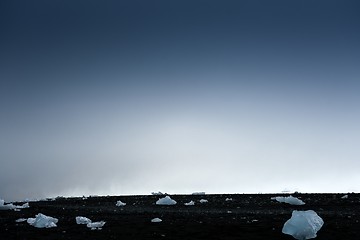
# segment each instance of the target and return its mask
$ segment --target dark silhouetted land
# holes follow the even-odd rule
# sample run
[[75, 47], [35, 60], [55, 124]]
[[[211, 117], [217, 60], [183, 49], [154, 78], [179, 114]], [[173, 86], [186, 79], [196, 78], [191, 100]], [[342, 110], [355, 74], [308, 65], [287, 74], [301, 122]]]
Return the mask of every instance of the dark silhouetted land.
[[[269, 198], [276, 196], [287, 196], [283, 194], [220, 194], [199, 196], [195, 195], [171, 195], [172, 199], [176, 200], [178, 204], [171, 206], [159, 206], [154, 203], [162, 196], [118, 196], [79, 198], [58, 198], [54, 201], [48, 201], [30, 202], [30, 208], [19, 211], [0, 211], [0, 239], [121, 239], [217, 239], [221, 240], [230, 239], [294, 239], [290, 236], [282, 233], [283, 224], [290, 218], [293, 210], [314, 210], [325, 222], [316, 239], [330, 240], [335, 239], [360, 239], [360, 194], [348, 194], [348, 198], [343, 199], [344, 194], [292, 194], [307, 203], [301, 206], [295, 206], [284, 203], [279, 203]], [[40, 213], [60, 219], [56, 228], [40, 229], [31, 226], [25, 222], [20, 223], [14, 222], [18, 219], [33, 217]], [[84, 225], [76, 225], [75, 216], [83, 216], [89, 218], [93, 221], [107, 221], [102, 230], [90, 230]], [[124, 207], [114, 206], [118, 200], [127, 203]], [[159, 217], [164, 221], [152, 224], [151, 219]], [[183, 204], [191, 200], [195, 201], [195, 206], [187, 206]], [[207, 203], [200, 204], [199, 199], [208, 199]], [[225, 200], [230, 197], [232, 201]]]

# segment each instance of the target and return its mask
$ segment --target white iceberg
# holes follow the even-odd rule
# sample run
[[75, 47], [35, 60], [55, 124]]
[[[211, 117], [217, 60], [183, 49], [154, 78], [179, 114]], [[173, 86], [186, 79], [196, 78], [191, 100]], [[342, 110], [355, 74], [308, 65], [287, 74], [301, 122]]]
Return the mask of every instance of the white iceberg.
[[87, 224], [87, 227], [92, 229], [90, 230], [101, 230], [103, 226], [104, 226], [106, 222], [105, 221], [102, 221], [98, 222], [91, 222]]
[[36, 218], [28, 218], [27, 221], [28, 224], [37, 228], [48, 228], [57, 227], [56, 222], [57, 224], [58, 220], [59, 219], [48, 216], [47, 216], [41, 213], [38, 214], [34, 217]]
[[27, 198], [22, 202], [36, 202], [40, 201], [40, 200], [33, 198]]
[[158, 223], [163, 221], [159, 218], [155, 218], [150, 221], [153, 223]]
[[156, 200], [156, 205], [175, 205], [177, 202], [169, 197], [170, 196], [165, 196], [167, 197], [161, 198], [157, 201]]
[[207, 193], [203, 192], [196, 192], [192, 193], [192, 195], [205, 195]]
[[318, 235], [315, 234], [320, 230], [324, 223], [323, 219], [317, 215], [317, 213], [312, 210], [302, 211], [300, 211], [294, 210], [290, 219], [286, 221], [283, 227], [282, 232], [289, 235], [293, 236], [295, 239], [302, 240], [314, 238]]
[[152, 195], [165, 195], [165, 194], [159, 191], [160, 192], [151, 192]]
[[116, 206], [121, 207], [126, 205], [126, 203], [123, 203], [123, 202], [119, 200], [118, 202], [117, 200]]
[[24, 222], [28, 220], [25, 218], [20, 218], [16, 220], [17, 223]]
[[191, 206], [195, 205], [194, 201], [191, 200], [190, 202], [183, 204], [186, 206]]
[[79, 224], [87, 224], [93, 222], [88, 218], [80, 216], [78, 216], [74, 219], [76, 219], [76, 223]]
[[0, 210], [11, 210], [15, 209], [15, 206], [14, 205], [10, 203], [11, 204], [6, 204], [5, 206], [4, 201], [5, 200], [0, 200], [1, 201], [3, 202], [0, 202]]
[[14, 205], [16, 209], [20, 209], [29, 208], [29, 206], [30, 208], [29, 203], [23, 203], [25, 204], [18, 206], [20, 205]]
[[279, 202], [286, 203], [293, 205], [304, 205], [305, 203], [301, 200], [297, 198], [292, 196], [286, 197], [282, 197], [278, 196], [280, 197], [273, 197], [270, 199], [275, 200]]
[[205, 199], [202, 199], [198, 202], [203, 203], [207, 203], [209, 201]]
[[26, 203], [22, 205], [15, 205], [11, 203], [7, 204], [4, 203], [6, 202], [2, 199], [0, 199], [0, 210], [16, 210], [25, 208], [29, 208], [29, 203]]

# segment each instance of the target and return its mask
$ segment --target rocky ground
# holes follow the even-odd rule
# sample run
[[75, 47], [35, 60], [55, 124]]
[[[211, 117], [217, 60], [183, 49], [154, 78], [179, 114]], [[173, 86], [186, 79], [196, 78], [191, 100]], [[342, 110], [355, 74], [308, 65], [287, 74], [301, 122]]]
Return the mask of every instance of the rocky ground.
[[[271, 200], [273, 196], [287, 196], [283, 194], [221, 194], [198, 196], [200, 195], [174, 195], [170, 197], [178, 202], [174, 206], [159, 206], [154, 203], [162, 196], [119, 196], [76, 198], [58, 198], [53, 201], [30, 202], [30, 208], [19, 211], [7, 210], [0, 211], [0, 239], [154, 239], [267, 239], [293, 239], [293, 237], [282, 233], [283, 224], [290, 218], [293, 210], [314, 210], [325, 221], [324, 225], [318, 233], [317, 239], [355, 239], [360, 240], [360, 194], [348, 194], [348, 198], [342, 198], [343, 194], [292, 194], [307, 203], [301, 206], [295, 206]], [[36, 228], [25, 222], [17, 223], [16, 219], [34, 217], [39, 213], [58, 218], [57, 228], [42, 229]], [[102, 230], [91, 230], [84, 225], [76, 225], [75, 216], [85, 216], [96, 222], [102, 220], [106, 222]], [[114, 206], [119, 199], [128, 205], [122, 207]], [[151, 219], [159, 217], [164, 221], [152, 224]], [[191, 200], [195, 201], [195, 206], [187, 206], [183, 204]], [[200, 203], [199, 199], [207, 199], [208, 203]], [[230, 197], [232, 201], [225, 200]]]

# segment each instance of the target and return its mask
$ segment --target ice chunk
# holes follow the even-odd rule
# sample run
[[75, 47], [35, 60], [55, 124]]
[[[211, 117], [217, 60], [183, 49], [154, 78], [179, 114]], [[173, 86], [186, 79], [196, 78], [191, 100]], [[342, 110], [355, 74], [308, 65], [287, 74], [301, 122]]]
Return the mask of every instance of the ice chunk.
[[348, 197], [348, 195], [345, 195], [340, 198], [342, 199], [347, 199]]
[[177, 202], [169, 197], [170, 196], [165, 196], [167, 197], [161, 198], [157, 201], [156, 200], [156, 205], [175, 205]]
[[105, 221], [102, 221], [98, 222], [93, 222], [87, 223], [87, 227], [90, 228], [92, 229], [90, 230], [101, 230], [103, 226], [104, 226], [106, 222]]
[[22, 209], [31, 207], [29, 205], [29, 203], [26, 203], [20, 206], [14, 206], [18, 209]]
[[40, 201], [40, 200], [33, 198], [27, 198], [23, 201], [26, 202], [36, 202]]
[[232, 201], [232, 198], [226, 198], [225, 201]]
[[25, 218], [20, 218], [16, 220], [17, 223], [24, 222], [28, 220]]
[[195, 192], [193, 193], [191, 194], [193, 195], [205, 195], [205, 192]]
[[12, 203], [8, 204], [5, 205], [5, 201], [2, 199], [0, 199], [0, 210], [11, 210], [15, 209], [15, 207]]
[[209, 201], [205, 199], [202, 199], [198, 202], [203, 203], [207, 203]]
[[47, 216], [41, 213], [40, 213], [35, 216], [37, 218], [28, 218], [27, 221], [30, 225], [39, 228], [48, 228], [57, 227], [56, 222], [57, 224], [58, 220], [59, 219], [48, 216]]
[[0, 210], [15, 210], [19, 211], [21, 209], [25, 208], [29, 208], [29, 203], [26, 203], [22, 205], [15, 205], [11, 203], [7, 204], [5, 204], [5, 201], [1, 199], [0, 200]]
[[183, 204], [187, 206], [191, 206], [195, 205], [194, 201], [191, 200], [190, 202]]
[[74, 219], [76, 219], [76, 223], [79, 224], [87, 224], [93, 222], [88, 218], [80, 216], [78, 216]]
[[160, 192], [153, 192], [150, 194], [155, 195], [165, 195], [165, 194], [159, 191]]
[[294, 210], [290, 219], [286, 222], [285, 223], [282, 230], [283, 233], [286, 234], [293, 236], [295, 239], [302, 240], [314, 238], [317, 236], [316, 234], [324, 224], [323, 219], [319, 216], [313, 210], [301, 211]]
[[292, 196], [286, 197], [282, 197], [278, 196], [280, 197], [273, 197], [270, 199], [275, 200], [279, 202], [282, 202], [287, 203], [293, 205], [304, 205], [305, 203], [301, 200], [297, 198]]
[[0, 210], [11, 210], [15, 209], [15, 206], [12, 204], [7, 204], [5, 205], [0, 205]]
[[123, 202], [119, 200], [118, 202], [117, 200], [116, 206], [121, 207], [126, 205], [126, 203], [123, 203]]
[[150, 221], [153, 223], [158, 223], [163, 221], [159, 218], [155, 218]]

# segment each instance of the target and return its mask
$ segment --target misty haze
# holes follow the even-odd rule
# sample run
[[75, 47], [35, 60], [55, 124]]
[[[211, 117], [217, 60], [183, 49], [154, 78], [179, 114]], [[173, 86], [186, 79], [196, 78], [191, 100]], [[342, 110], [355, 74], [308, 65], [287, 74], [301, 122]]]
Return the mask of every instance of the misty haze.
[[[185, 195], [200, 191], [209, 194], [223, 194], [332, 193], [337, 194], [358, 193], [360, 189], [360, 125], [360, 44], [360, 4], [356, 1], [175, 1], [8, 1], [0, 3], [0, 110], [0, 196], [5, 202], [46, 199], [61, 196], [70, 197], [149, 195], [153, 192]], [[155, 203], [155, 199], [143, 201]]]

